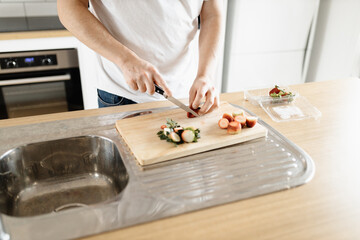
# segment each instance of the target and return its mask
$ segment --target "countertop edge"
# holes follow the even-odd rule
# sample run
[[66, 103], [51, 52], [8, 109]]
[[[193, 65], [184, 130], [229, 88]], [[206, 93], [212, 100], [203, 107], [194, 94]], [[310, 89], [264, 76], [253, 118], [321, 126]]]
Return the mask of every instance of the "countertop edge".
[[45, 30], [43, 31], [34, 31], [14, 32], [10, 32], [0, 33], [0, 40], [14, 40], [25, 39], [44, 38], [64, 37], [68, 37], [73, 36], [68, 30]]

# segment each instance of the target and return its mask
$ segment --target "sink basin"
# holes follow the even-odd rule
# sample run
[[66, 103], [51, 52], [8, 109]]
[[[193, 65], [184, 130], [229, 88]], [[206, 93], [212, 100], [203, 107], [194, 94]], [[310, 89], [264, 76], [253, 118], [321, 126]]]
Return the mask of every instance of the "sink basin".
[[20, 146], [10, 150], [0, 157], [0, 212], [7, 215], [19, 217], [32, 216], [61, 211], [71, 208], [91, 205], [120, 198], [128, 182], [128, 174], [116, 146], [112, 140], [97, 136], [81, 136], [37, 143]]

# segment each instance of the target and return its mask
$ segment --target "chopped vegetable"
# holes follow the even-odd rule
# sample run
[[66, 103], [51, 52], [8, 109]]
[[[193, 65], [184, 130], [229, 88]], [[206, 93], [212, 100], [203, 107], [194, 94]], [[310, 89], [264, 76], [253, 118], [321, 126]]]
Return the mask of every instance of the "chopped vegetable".
[[167, 121], [166, 126], [169, 128], [173, 129], [181, 126], [176, 122], [171, 119], [168, 118]]
[[166, 128], [165, 128], [157, 133], [158, 137], [162, 140], [167, 140], [165, 141], [173, 143], [176, 145], [184, 143], [197, 142], [197, 141], [200, 137], [200, 131], [198, 128], [190, 127], [184, 128], [182, 127], [176, 122], [171, 119], [167, 119]]
[[165, 129], [167, 126], [166, 125], [162, 125], [161, 128], [161, 129]]

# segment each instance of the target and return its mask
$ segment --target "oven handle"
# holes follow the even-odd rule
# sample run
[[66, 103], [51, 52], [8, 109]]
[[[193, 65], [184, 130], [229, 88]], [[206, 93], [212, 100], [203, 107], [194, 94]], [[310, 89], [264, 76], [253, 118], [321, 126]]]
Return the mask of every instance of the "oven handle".
[[0, 86], [7, 86], [24, 84], [43, 83], [48, 82], [67, 81], [71, 79], [71, 78], [70, 74], [66, 74], [62, 75], [50, 76], [41, 77], [27, 78], [23, 78], [7, 80], [0, 80]]

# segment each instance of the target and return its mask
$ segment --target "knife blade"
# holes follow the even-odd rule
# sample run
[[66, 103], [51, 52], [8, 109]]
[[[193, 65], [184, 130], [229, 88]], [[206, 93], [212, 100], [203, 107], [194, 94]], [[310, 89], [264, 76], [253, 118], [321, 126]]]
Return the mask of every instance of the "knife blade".
[[154, 84], [155, 86], [155, 92], [161, 95], [162, 95], [168, 100], [174, 104], [187, 112], [189, 112], [194, 115], [194, 116], [199, 117], [199, 114], [198, 114], [193, 110], [189, 107], [184, 104], [175, 98], [173, 97], [167, 96], [162, 88], [156, 84]]

